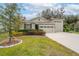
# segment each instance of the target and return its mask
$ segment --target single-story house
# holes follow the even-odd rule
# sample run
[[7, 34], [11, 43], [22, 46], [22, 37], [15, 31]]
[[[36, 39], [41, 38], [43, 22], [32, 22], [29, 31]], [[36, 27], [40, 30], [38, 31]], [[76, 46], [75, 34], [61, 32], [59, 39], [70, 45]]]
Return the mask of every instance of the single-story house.
[[21, 29], [40, 29], [44, 31], [49, 33], [54, 32], [63, 32], [63, 19], [54, 18], [48, 19], [46, 19], [42, 17], [38, 17], [31, 20], [28, 20], [24, 21], [22, 25], [21, 24]]

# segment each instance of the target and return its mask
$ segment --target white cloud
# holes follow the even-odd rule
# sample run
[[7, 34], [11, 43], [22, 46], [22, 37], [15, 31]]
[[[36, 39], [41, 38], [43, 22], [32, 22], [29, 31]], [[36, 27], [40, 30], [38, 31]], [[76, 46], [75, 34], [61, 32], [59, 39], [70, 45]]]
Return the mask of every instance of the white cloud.
[[[27, 9], [35, 11], [38, 10], [36, 11], [43, 10], [49, 8], [51, 8], [55, 7], [56, 4], [54, 3], [55, 4], [49, 3], [31, 3], [30, 6], [25, 6], [25, 9]], [[62, 6], [57, 6], [60, 7]]]
[[41, 4], [37, 3], [32, 3], [33, 6], [38, 6], [47, 7], [51, 7], [55, 5], [56, 4], [48, 3], [39, 3]]
[[74, 10], [79, 9], [79, 5], [71, 4], [70, 4], [66, 7], [64, 8], [69, 9], [70, 9]]
[[25, 16], [27, 20], [31, 19], [35, 17], [36, 17], [37, 13], [33, 13], [31, 14], [23, 14], [24, 18]]
[[65, 11], [64, 15], [65, 14], [69, 15], [72, 14], [73, 14], [73, 10], [68, 9], [64, 9]]
[[53, 8], [62, 8], [62, 5], [58, 5]]
[[70, 4], [64, 7], [66, 8], [63, 10], [65, 10], [65, 14], [74, 14], [74, 15], [79, 13], [79, 5], [74, 4]]

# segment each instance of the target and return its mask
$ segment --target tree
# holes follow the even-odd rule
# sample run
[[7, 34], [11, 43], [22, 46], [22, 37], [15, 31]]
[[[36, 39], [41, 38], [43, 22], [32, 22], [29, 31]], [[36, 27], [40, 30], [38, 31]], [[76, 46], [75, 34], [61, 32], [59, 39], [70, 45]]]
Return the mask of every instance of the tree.
[[75, 31], [78, 32], [79, 32], [79, 20], [75, 25]]
[[9, 35], [9, 41], [11, 44], [12, 36], [12, 29], [13, 31], [15, 29], [14, 24], [16, 27], [15, 22], [16, 19], [15, 18], [17, 14], [21, 14], [19, 13], [20, 9], [18, 5], [19, 4], [13, 3], [7, 3], [9, 4], [5, 3], [7, 4], [2, 4], [0, 7], [0, 16], [2, 20], [2, 24], [4, 28], [8, 31]]
[[[18, 14], [14, 17], [15, 22], [14, 20], [14, 30], [17, 31], [19, 30], [23, 20], [24, 20], [24, 17], [22, 15]], [[15, 27], [15, 25], [16, 25], [16, 26]]]
[[75, 26], [76, 24], [79, 20], [77, 15], [67, 15], [69, 16], [65, 16], [64, 25], [64, 27], [66, 30], [65, 26], [71, 30], [68, 31], [75, 31]]
[[47, 19], [50, 19], [51, 17], [51, 10], [49, 9], [45, 9], [47, 10], [43, 10], [41, 14], [41, 16]]
[[64, 8], [59, 8], [61, 9], [51, 9], [53, 10], [49, 9], [44, 10], [41, 12], [41, 16], [47, 19], [51, 19], [52, 17], [55, 18], [63, 18]]

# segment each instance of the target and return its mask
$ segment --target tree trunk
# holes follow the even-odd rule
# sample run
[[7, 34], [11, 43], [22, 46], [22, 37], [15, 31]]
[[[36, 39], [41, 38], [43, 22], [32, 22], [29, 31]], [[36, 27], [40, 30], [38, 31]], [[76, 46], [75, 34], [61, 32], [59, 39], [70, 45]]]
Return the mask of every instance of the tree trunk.
[[9, 23], [9, 43], [11, 43], [12, 39], [12, 29], [11, 24], [12, 26], [11, 21], [11, 16], [10, 14]]
[[9, 43], [11, 43], [12, 37], [12, 32], [10, 27], [9, 32]]

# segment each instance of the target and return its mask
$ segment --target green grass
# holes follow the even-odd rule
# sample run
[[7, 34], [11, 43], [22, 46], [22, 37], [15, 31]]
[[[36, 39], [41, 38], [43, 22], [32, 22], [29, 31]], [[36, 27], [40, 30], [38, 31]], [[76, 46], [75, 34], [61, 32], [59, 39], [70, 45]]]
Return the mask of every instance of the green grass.
[[79, 32], [74, 32], [75, 34], [79, 34]]
[[72, 32], [70, 33], [79, 34], [79, 32]]
[[70, 55], [69, 56], [75, 55], [73, 56], [78, 55], [79, 55], [79, 54], [76, 53], [67, 48], [66, 48], [54, 41], [46, 37], [42, 36], [22, 36], [18, 38], [24, 41], [23, 42], [23, 43], [20, 44], [10, 48], [0, 48], [0, 56], [50, 56], [48, 55], [53, 56], [55, 55], [56, 57], [56, 55], [61, 56], [61, 55], [64, 56]]
[[5, 40], [3, 39], [8, 38], [8, 34], [6, 33], [2, 33], [4, 34], [0, 34], [0, 41]]

